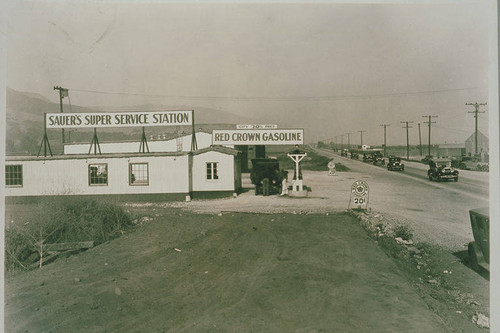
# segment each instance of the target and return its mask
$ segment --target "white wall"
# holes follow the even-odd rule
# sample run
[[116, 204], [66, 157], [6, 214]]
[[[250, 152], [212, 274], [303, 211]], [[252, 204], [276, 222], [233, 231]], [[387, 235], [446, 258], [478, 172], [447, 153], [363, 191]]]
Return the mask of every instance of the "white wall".
[[[102, 143], [99, 145], [102, 153], [132, 153], [139, 152], [140, 145], [140, 141], [135, 142], [122, 142]], [[177, 139], [170, 139], [172, 140], [158, 141], [148, 141], [149, 152], [174, 152], [178, 151], [177, 146]], [[84, 144], [66, 144], [64, 147], [64, 154], [87, 154], [90, 147], [90, 143], [86, 143]], [[198, 150], [199, 149], [210, 147], [212, 143], [212, 135], [204, 132], [196, 132], [196, 138]], [[182, 143], [182, 151], [191, 151], [191, 143], [192, 135], [190, 134], [182, 137], [180, 139]]]
[[[189, 193], [188, 164], [188, 155], [178, 156], [113, 157], [106, 157], [102, 158], [94, 157], [79, 159], [70, 159], [15, 161], [6, 161], [5, 165], [23, 165], [23, 187], [5, 187], [5, 196], [52, 195], [105, 194], [159, 193]], [[149, 162], [149, 186], [129, 186], [129, 163], [140, 163]], [[93, 163], [108, 163], [108, 185], [97, 185], [89, 186], [89, 166]]]
[[[234, 157], [233, 155], [212, 151], [210, 151], [205, 153], [193, 156], [193, 191], [208, 191], [212, 190], [229, 191], [234, 191], [235, 170], [234, 165]], [[219, 179], [215, 180], [207, 180], [206, 162], [218, 162], [218, 173]]]

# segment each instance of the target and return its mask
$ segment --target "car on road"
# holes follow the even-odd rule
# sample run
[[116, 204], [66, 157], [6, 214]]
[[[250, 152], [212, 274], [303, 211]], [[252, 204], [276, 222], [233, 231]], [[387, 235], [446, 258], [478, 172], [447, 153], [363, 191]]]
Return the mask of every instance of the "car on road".
[[402, 162], [400, 157], [392, 156], [390, 156], [387, 165], [387, 169], [391, 171], [396, 170], [404, 171], [404, 165]]
[[383, 153], [377, 152], [376, 151], [373, 155], [373, 164], [375, 165], [379, 164], [380, 165], [385, 165], [385, 160], [382, 154]]
[[440, 181], [449, 180], [458, 181], [458, 174], [460, 173], [451, 166], [451, 159], [443, 158], [433, 158], [429, 160], [429, 167], [428, 174], [429, 180], [433, 180]]
[[363, 156], [362, 161], [365, 162], [373, 162], [374, 158], [373, 157], [373, 153], [363, 153]]

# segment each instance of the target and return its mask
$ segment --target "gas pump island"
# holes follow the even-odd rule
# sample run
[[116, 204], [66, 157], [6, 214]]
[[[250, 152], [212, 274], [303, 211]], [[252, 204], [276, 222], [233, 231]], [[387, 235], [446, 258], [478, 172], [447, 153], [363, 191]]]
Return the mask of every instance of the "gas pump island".
[[302, 174], [300, 167], [300, 163], [307, 155], [307, 153], [299, 150], [297, 145], [296, 149], [286, 155], [289, 157], [295, 162], [295, 167], [293, 179], [292, 184], [292, 190], [289, 194], [289, 196], [300, 197], [306, 197], [308, 193], [307, 188], [305, 191], [304, 188]]

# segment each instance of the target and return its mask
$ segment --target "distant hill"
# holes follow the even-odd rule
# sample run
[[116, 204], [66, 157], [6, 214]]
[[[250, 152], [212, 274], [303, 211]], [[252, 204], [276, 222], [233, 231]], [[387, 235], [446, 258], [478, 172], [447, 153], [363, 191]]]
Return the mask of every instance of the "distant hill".
[[[60, 112], [60, 107], [58, 103], [54, 103], [38, 93], [21, 92], [7, 87], [6, 140], [6, 151], [8, 155], [36, 155], [38, 151], [43, 135], [43, 113]], [[267, 123], [257, 119], [236, 115], [229, 112], [209, 108], [172, 105], [174, 106], [156, 105], [143, 105], [124, 107], [86, 107], [64, 104], [64, 112], [96, 112], [109, 111], [113, 112], [126, 111], [180, 110], [195, 110], [195, 122], [196, 130], [210, 132], [214, 129], [226, 129], [235, 128], [235, 124]], [[99, 137], [100, 142], [123, 140], [140, 140], [141, 128], [129, 128], [125, 130], [121, 128], [112, 129], [100, 130]], [[92, 130], [65, 130], [67, 142], [90, 142], [92, 138]], [[192, 128], [185, 126], [176, 127], [151, 127], [146, 129], [148, 135], [152, 135], [172, 133], [176, 131], [180, 133], [189, 133]], [[61, 130], [50, 130], [47, 134], [54, 154], [62, 153]]]

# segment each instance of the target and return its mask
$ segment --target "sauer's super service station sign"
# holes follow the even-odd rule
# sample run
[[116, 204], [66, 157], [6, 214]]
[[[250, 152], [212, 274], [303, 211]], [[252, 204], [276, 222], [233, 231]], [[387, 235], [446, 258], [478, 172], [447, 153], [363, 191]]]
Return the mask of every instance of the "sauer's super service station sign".
[[213, 130], [212, 135], [212, 144], [215, 145], [302, 145], [304, 140], [304, 129], [274, 129], [272, 130]]
[[193, 125], [193, 113], [190, 109], [186, 111], [158, 111], [136, 112], [115, 112], [111, 113], [107, 112], [101, 113], [46, 113], [46, 129], [75, 128], [92, 128], [115, 127], [140, 127], [163, 126]]

